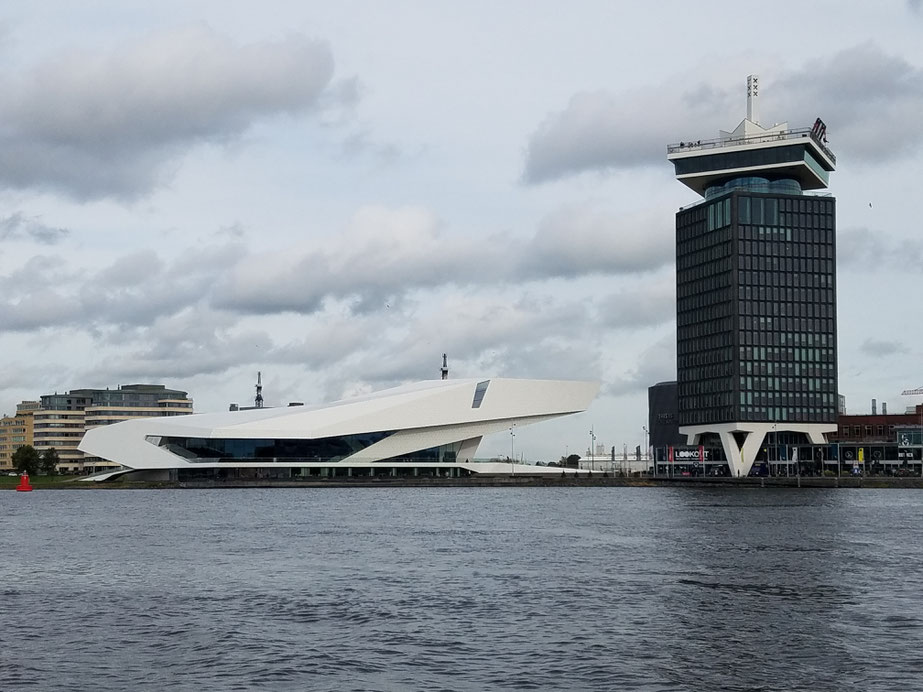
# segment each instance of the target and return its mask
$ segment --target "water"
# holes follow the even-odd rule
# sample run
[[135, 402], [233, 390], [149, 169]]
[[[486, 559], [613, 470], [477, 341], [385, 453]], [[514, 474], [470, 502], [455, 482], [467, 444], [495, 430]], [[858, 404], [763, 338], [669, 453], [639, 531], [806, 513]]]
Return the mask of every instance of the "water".
[[267, 489], [192, 491], [39, 491], [29, 494], [0, 492], [0, 687], [4, 690], [583, 690], [906, 690], [921, 685], [923, 492], [916, 490], [677, 489], [657, 488], [396, 488], [392, 489]]

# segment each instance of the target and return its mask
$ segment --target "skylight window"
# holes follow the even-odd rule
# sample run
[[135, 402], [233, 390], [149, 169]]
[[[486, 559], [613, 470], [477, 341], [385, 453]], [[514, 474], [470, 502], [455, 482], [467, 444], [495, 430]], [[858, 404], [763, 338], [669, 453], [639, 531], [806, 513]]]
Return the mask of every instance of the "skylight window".
[[472, 408], [479, 408], [484, 398], [490, 381], [488, 380], [477, 383], [473, 399]]

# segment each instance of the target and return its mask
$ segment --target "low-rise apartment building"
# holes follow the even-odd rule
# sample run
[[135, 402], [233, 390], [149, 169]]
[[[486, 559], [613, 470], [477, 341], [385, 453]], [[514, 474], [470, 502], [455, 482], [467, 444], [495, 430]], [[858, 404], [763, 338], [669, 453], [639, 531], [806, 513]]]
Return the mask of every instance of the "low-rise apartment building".
[[193, 402], [184, 391], [170, 389], [158, 384], [134, 384], [120, 386], [116, 389], [79, 389], [60, 394], [42, 395], [41, 409], [34, 412], [34, 447], [40, 452], [50, 448], [55, 449], [60, 459], [58, 472], [70, 474], [87, 474], [119, 467], [117, 463], [84, 455], [77, 448], [86, 430], [135, 418], [186, 415], [193, 413]]
[[0, 473], [10, 473], [14, 468], [12, 457], [16, 450], [25, 445], [33, 445], [33, 413], [41, 404], [36, 401], [24, 401], [17, 405], [15, 415], [0, 417]]

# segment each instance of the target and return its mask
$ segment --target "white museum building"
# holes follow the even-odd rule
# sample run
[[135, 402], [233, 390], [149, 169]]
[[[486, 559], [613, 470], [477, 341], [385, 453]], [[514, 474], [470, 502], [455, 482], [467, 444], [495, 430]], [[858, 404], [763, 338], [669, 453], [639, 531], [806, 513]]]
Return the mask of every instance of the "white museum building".
[[281, 480], [365, 476], [437, 476], [574, 474], [577, 470], [506, 463], [474, 462], [478, 447], [485, 436], [585, 411], [599, 391], [599, 382], [494, 378], [424, 381], [315, 407], [289, 406], [127, 421], [87, 431], [78, 449], [119, 464], [121, 469], [91, 477], [100, 481], [119, 477], [142, 480]]

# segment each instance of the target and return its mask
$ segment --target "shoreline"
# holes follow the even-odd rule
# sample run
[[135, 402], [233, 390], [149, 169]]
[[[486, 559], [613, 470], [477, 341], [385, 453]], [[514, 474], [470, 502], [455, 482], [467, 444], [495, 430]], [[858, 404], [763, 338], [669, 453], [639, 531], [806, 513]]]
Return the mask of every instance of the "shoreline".
[[[385, 488], [538, 487], [624, 487], [717, 488], [798, 488], [851, 489], [872, 488], [923, 489], [923, 477], [750, 477], [746, 478], [698, 477], [665, 478], [637, 477], [587, 477], [559, 479], [524, 477], [496, 477], [482, 478], [368, 478], [291, 481], [256, 480], [245, 482], [203, 481], [163, 482], [87, 482], [76, 479], [59, 480], [45, 479], [33, 483], [34, 491], [49, 490], [117, 490], [188, 489], [300, 488]], [[15, 491], [15, 484], [2, 483], [0, 489]]]

